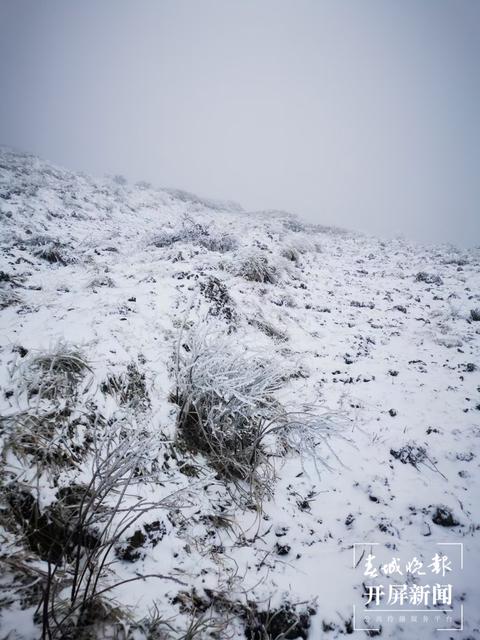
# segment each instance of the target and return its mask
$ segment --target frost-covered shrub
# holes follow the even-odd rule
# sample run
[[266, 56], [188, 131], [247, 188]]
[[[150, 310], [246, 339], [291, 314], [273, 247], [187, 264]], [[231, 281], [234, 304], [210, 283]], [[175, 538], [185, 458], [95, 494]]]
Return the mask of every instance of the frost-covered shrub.
[[0, 310], [4, 309], [9, 307], [18, 305], [22, 303], [22, 299], [14, 290], [2, 287], [0, 290]]
[[281, 256], [288, 260], [292, 262], [297, 263], [300, 261], [300, 254], [298, 250], [294, 247], [292, 246], [286, 246], [288, 247], [284, 247], [281, 251]]
[[234, 250], [238, 247], [238, 243], [236, 239], [232, 236], [228, 234], [208, 234], [208, 235], [201, 237], [198, 243], [210, 251], [214, 251], [218, 252], [223, 253]]
[[120, 404], [141, 411], [148, 409], [150, 406], [150, 399], [146, 383], [146, 377], [144, 373], [140, 371], [136, 363], [133, 361], [127, 365], [126, 371], [120, 374], [110, 373], [100, 387], [102, 392], [115, 396]]
[[202, 322], [180, 337], [176, 355], [176, 387], [175, 400], [179, 407], [177, 424], [179, 440], [192, 450], [203, 453], [220, 474], [240, 486], [241, 481], [247, 481], [257, 496], [269, 491], [272, 478], [269, 460], [280, 444], [285, 453], [291, 451], [312, 456], [316, 465], [318, 461], [328, 466], [327, 462], [315, 449], [320, 444], [326, 444], [330, 451], [329, 438], [341, 428], [341, 423], [329, 414], [317, 415], [304, 412], [286, 412], [273, 396], [286, 378], [285, 373], [270, 360], [248, 352], [236, 338], [224, 331], [215, 330], [209, 322]]
[[21, 386], [27, 393], [29, 397], [35, 396], [54, 400], [63, 399], [67, 401], [76, 394], [78, 387], [88, 373], [92, 371], [82, 352], [78, 347], [60, 341], [56, 346], [47, 351], [31, 356], [22, 365], [20, 370]]
[[470, 310], [470, 317], [472, 321], [480, 321], [480, 308], [475, 308]]
[[199, 246], [203, 247], [210, 251], [215, 251], [223, 253], [234, 249], [239, 245], [234, 237], [225, 233], [221, 233], [216, 230], [196, 222], [187, 216], [182, 220], [182, 225], [178, 228], [168, 228], [156, 234], [152, 241], [153, 245], [159, 248], [170, 246], [178, 242], [190, 243]]
[[61, 242], [57, 239], [44, 235], [36, 235], [22, 241], [24, 242], [22, 243], [31, 248], [33, 255], [38, 258], [45, 260], [53, 264], [60, 264], [65, 265], [73, 260], [71, 258], [68, 254], [66, 245]]
[[390, 454], [396, 459], [405, 464], [410, 464], [418, 469], [418, 465], [425, 462], [428, 458], [425, 447], [419, 446], [413, 443], [411, 443], [403, 446], [397, 450], [393, 449], [390, 450]]
[[274, 304], [281, 307], [283, 306], [291, 308], [295, 308], [298, 306], [296, 300], [294, 296], [287, 292], [280, 291], [276, 298], [271, 300]]
[[54, 243], [49, 243], [41, 246], [33, 252], [35, 256], [44, 260], [52, 264], [59, 264], [66, 265], [68, 261], [62, 249], [60, 244]]
[[285, 228], [290, 231], [297, 233], [305, 231], [306, 228], [304, 223], [301, 222], [297, 219], [293, 217], [283, 222]]
[[65, 265], [72, 261], [72, 259], [68, 252], [66, 245], [56, 239], [49, 236], [39, 235], [32, 237], [25, 241], [26, 245], [32, 248], [32, 252], [35, 257], [45, 260], [52, 264], [58, 264]]
[[286, 244], [286, 248], [289, 248], [293, 251], [300, 255], [305, 254], [311, 252], [316, 252], [320, 250], [319, 245], [312, 241], [310, 237], [303, 233], [297, 233], [290, 238]]
[[250, 323], [257, 328], [263, 333], [274, 340], [280, 342], [284, 342], [288, 341], [289, 337], [287, 333], [282, 329], [268, 321], [257, 317], [251, 319]]
[[70, 408], [55, 406], [53, 410], [40, 412], [27, 410], [0, 418], [0, 427], [7, 435], [3, 445], [3, 453], [10, 451], [16, 456], [19, 461], [26, 462], [30, 467], [34, 462], [40, 470], [57, 471], [64, 468], [75, 468], [81, 463], [88, 450], [92, 440], [90, 416], [87, 414], [75, 415]]
[[233, 322], [236, 318], [235, 305], [224, 282], [213, 276], [209, 276], [206, 282], [200, 282], [200, 289], [204, 297], [210, 304], [210, 308], [209, 313], [214, 316], [218, 316], [222, 317], [229, 322]]
[[[46, 502], [39, 499], [39, 488], [34, 481], [29, 485], [22, 472], [20, 483], [18, 478], [7, 481], [1, 486], [2, 519], [15, 534], [20, 542], [12, 553], [1, 558], [6, 580], [16, 573], [22, 575], [23, 594], [31, 596], [29, 604], [38, 610], [34, 621], [40, 626], [34, 637], [47, 637], [53, 639], [123, 637], [127, 616], [109, 596], [110, 590], [123, 583], [111, 571], [111, 551], [119, 545], [138, 519], [152, 509], [153, 503], [144, 499], [135, 488], [139, 470], [149, 455], [151, 441], [142, 434], [118, 428], [118, 424], [108, 431], [98, 430], [94, 436], [93, 459], [88, 465], [92, 470], [92, 477], [85, 483], [56, 484], [55, 499]], [[172, 508], [168, 497], [156, 502], [154, 506]], [[44, 565], [39, 560], [48, 562], [49, 572], [36, 568]], [[35, 569], [30, 573], [24, 570], [33, 565]], [[36, 584], [36, 590], [31, 589], [31, 583]], [[19, 586], [17, 581], [12, 590]]]
[[166, 247], [178, 242], [181, 238], [178, 232], [177, 232], [172, 229], [167, 229], [159, 232], [153, 237], [152, 242], [153, 246], [160, 248]]
[[87, 288], [94, 289], [94, 290], [98, 288], [103, 287], [111, 288], [115, 287], [115, 283], [111, 277], [107, 275], [98, 275], [91, 279], [88, 283]]
[[241, 276], [247, 280], [263, 283], [275, 284], [279, 278], [279, 271], [278, 267], [270, 262], [266, 256], [259, 251], [245, 256], [237, 263], [231, 264], [231, 269], [235, 275]]
[[439, 275], [435, 274], [430, 274], [426, 272], [422, 271], [417, 273], [416, 278], [416, 282], [424, 282], [427, 284], [443, 285], [443, 280]]
[[193, 329], [182, 338], [177, 355], [176, 400], [180, 407], [178, 418], [178, 430], [180, 438], [192, 449], [204, 453], [218, 471], [230, 479], [251, 480], [257, 467], [266, 460], [260, 437], [262, 429], [278, 410], [278, 405], [272, 395], [281, 385], [281, 373], [270, 362], [248, 352], [227, 334], [213, 329], [212, 325], [206, 322]]
[[444, 260], [444, 264], [450, 265], [454, 265], [462, 267], [467, 265], [469, 262], [468, 257], [458, 256], [453, 256], [455, 257], [448, 258]]

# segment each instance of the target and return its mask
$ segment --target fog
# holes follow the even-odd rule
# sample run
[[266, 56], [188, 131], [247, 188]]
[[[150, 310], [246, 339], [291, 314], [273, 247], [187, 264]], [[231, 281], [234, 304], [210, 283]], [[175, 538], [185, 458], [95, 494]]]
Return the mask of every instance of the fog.
[[418, 240], [449, 241], [466, 246], [480, 244], [480, 72], [480, 2], [461, 0], [437, 1], [241, 0], [112, 0], [50, 1], [0, 0], [0, 142], [38, 155], [69, 168], [95, 174], [121, 173], [131, 180], [147, 180], [158, 186], [184, 188], [204, 196], [238, 200], [248, 210], [283, 208], [315, 222], [342, 226], [383, 235], [403, 234]]

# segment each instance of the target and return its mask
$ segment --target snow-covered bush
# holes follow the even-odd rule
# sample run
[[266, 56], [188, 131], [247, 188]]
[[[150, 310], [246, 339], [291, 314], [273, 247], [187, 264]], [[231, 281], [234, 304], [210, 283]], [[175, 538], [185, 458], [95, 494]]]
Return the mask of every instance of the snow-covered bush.
[[210, 234], [200, 237], [199, 244], [210, 251], [214, 251], [224, 253], [235, 250], [237, 248], [238, 244], [237, 240], [232, 236], [228, 234]]
[[272, 479], [272, 469], [270, 461], [280, 445], [284, 452], [293, 451], [299, 454], [312, 456], [314, 461], [327, 465], [327, 460], [316, 452], [317, 445], [324, 445], [335, 455], [329, 443], [329, 438], [342, 430], [342, 424], [332, 413], [319, 415], [304, 411], [287, 412], [274, 396], [287, 377], [280, 367], [273, 364], [271, 360], [250, 352], [239, 343], [237, 338], [223, 330], [217, 330], [209, 321], [203, 321], [190, 329], [186, 335], [180, 334], [176, 355], [176, 383], [175, 400], [179, 407], [177, 425], [179, 441], [193, 451], [203, 453], [218, 472], [240, 488], [245, 480], [258, 497], [270, 491]]
[[0, 290], [0, 310], [7, 308], [11, 306], [15, 306], [21, 304], [22, 300], [20, 296], [13, 290], [8, 288], [3, 288], [3, 286]]
[[256, 282], [274, 284], [278, 281], [280, 273], [280, 269], [269, 261], [266, 255], [259, 251], [255, 251], [242, 257], [239, 262], [230, 263], [229, 268], [234, 274], [242, 277], [248, 280]]
[[285, 342], [289, 339], [288, 335], [284, 330], [265, 319], [258, 316], [259, 317], [254, 317], [249, 321], [252, 325], [256, 327], [262, 332], [274, 340], [280, 342]]
[[28, 397], [36, 396], [40, 398], [46, 398], [54, 400], [61, 399], [69, 400], [77, 391], [79, 385], [92, 371], [81, 350], [77, 347], [60, 341], [56, 346], [45, 352], [34, 355], [24, 362], [20, 369], [20, 385], [26, 392]]
[[171, 245], [181, 240], [180, 234], [171, 228], [167, 228], [159, 232], [153, 237], [152, 242], [153, 246], [159, 248], [163, 248]]
[[415, 278], [417, 282], [424, 282], [427, 284], [443, 285], [443, 280], [439, 275], [435, 274], [430, 274], [426, 272], [422, 271], [417, 273], [416, 278]]
[[[91, 440], [91, 425], [88, 414], [75, 415], [70, 408], [65, 408], [57, 405], [52, 410], [40, 412], [32, 411], [23, 411], [0, 418], [0, 429], [7, 435], [3, 444], [3, 455], [8, 451], [13, 453], [17, 459], [31, 467], [34, 463], [39, 470], [58, 473], [61, 469], [78, 467], [88, 451]], [[98, 419], [97, 426], [102, 423]]]
[[292, 262], [298, 263], [300, 260], [300, 254], [298, 250], [293, 246], [290, 246], [292, 245], [284, 247], [281, 251], [281, 256], [288, 260]]
[[108, 275], [104, 274], [105, 275], [98, 275], [94, 277], [88, 282], [87, 287], [94, 290], [100, 287], [104, 287], [111, 288], [115, 287], [115, 283], [113, 279]]
[[454, 265], [462, 267], [468, 265], [469, 261], [468, 257], [460, 256], [452, 256], [454, 257], [447, 258], [443, 260], [443, 263], [447, 265]]
[[235, 304], [228, 291], [226, 284], [213, 276], [209, 276], [206, 281], [200, 283], [200, 289], [203, 295], [208, 302], [210, 306], [209, 314], [215, 316], [223, 317], [228, 322], [233, 322], [236, 317]]
[[176, 357], [176, 400], [180, 408], [178, 418], [178, 433], [181, 439], [190, 448], [205, 454], [217, 470], [229, 479], [250, 481], [255, 479], [257, 467], [267, 460], [260, 435], [264, 427], [280, 409], [272, 394], [281, 386], [281, 372], [270, 362], [246, 351], [237, 341], [207, 322], [202, 322], [181, 338]]
[[[2, 486], [1, 494], [4, 518], [8, 518], [9, 526], [25, 544], [25, 549], [10, 555], [5, 564], [11, 571], [24, 577], [29, 564], [38, 565], [35, 575], [36, 589], [31, 591], [31, 601], [37, 606], [37, 618], [43, 629], [42, 636], [52, 639], [122, 637], [116, 633], [126, 618], [126, 613], [113, 602], [110, 592], [121, 580], [112, 581], [109, 557], [112, 550], [141, 516], [151, 510], [153, 504], [129, 490], [137, 481], [136, 472], [149, 452], [149, 442], [142, 434], [131, 432], [127, 435], [124, 430], [116, 428], [105, 434], [93, 434], [92, 476], [88, 484], [73, 483], [57, 488], [54, 501], [45, 505], [38, 499], [37, 486], [12, 481]], [[170, 507], [167, 496], [155, 505]], [[44, 571], [39, 559], [48, 562], [48, 571]], [[141, 579], [136, 576], [126, 582]]]
[[480, 321], [480, 308], [475, 308], [470, 310], [470, 317], [472, 321]]
[[147, 388], [145, 374], [139, 370], [138, 365], [133, 361], [127, 365], [126, 370], [120, 374], [110, 373], [100, 387], [102, 392], [116, 397], [120, 405], [127, 406], [137, 411], [144, 411], [150, 407], [150, 400]]
[[297, 233], [302, 232], [306, 230], [305, 224], [300, 221], [293, 216], [292, 217], [285, 221], [284, 222], [284, 227], [290, 231]]
[[301, 255], [308, 253], [313, 253], [321, 250], [318, 244], [312, 241], [310, 237], [305, 233], [298, 233], [289, 235], [286, 239], [282, 255], [288, 259], [298, 262]]
[[37, 247], [33, 252], [34, 256], [47, 261], [53, 264], [57, 264], [66, 265], [70, 260], [67, 256], [65, 251], [61, 244], [56, 241], [49, 241]]
[[188, 216], [185, 216], [180, 227], [176, 228], [167, 228], [157, 233], [152, 240], [152, 244], [158, 248], [170, 246], [178, 242], [190, 243], [199, 246], [203, 247], [210, 251], [214, 251], [222, 253], [233, 250], [239, 245], [234, 237], [225, 233], [221, 233], [216, 230], [196, 222]]

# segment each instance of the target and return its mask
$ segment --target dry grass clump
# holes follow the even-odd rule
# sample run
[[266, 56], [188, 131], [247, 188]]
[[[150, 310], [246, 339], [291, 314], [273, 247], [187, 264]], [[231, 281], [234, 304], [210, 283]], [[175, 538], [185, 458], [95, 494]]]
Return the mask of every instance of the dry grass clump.
[[29, 398], [35, 396], [52, 400], [63, 399], [67, 400], [76, 395], [80, 383], [84, 381], [88, 374], [92, 374], [92, 370], [80, 348], [65, 342], [60, 342], [48, 351], [31, 356], [22, 366], [20, 370], [21, 379], [21, 385], [26, 391]]

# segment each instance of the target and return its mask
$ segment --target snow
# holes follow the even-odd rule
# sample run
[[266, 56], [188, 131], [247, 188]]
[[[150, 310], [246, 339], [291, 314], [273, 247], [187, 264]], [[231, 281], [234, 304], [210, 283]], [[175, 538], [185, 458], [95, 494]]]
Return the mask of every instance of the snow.
[[[387, 240], [304, 223], [284, 212], [245, 212], [235, 203], [220, 203], [175, 190], [156, 189], [74, 174], [30, 156], [0, 149], [0, 215], [2, 219], [0, 269], [16, 281], [21, 303], [1, 309], [1, 414], [9, 417], [29, 404], [17, 391], [20, 360], [17, 345], [37, 354], [64, 339], [81, 347], [94, 371], [95, 384], [90, 394], [108, 419], [126, 414], [113, 397], [105, 397], [100, 388], [108, 373], [124, 371], [130, 361], [142, 362], [152, 406], [145, 415], [126, 415], [135, 429], [145, 428], [156, 441], [160, 460], [175, 436], [176, 407], [168, 398], [174, 387], [172, 363], [180, 328], [212, 309], [201, 288], [213, 276], [226, 285], [235, 319], [215, 318], [226, 331], [234, 324], [233, 341], [292, 372], [276, 397], [288, 410], [311, 406], [332, 412], [348, 425], [346, 437], [332, 441], [334, 453], [322, 451], [332, 469], [322, 468], [319, 476], [312, 461], [292, 455], [275, 459], [276, 475], [274, 498], [264, 501], [262, 511], [241, 510], [203, 456], [184, 455], [202, 470], [198, 479], [183, 475], [172, 459], [141, 488], [144, 497], [160, 505], [141, 517], [131, 530], [159, 518], [167, 532], [157, 546], [145, 549], [145, 557], [132, 564], [117, 560], [112, 568], [119, 579], [157, 572], [183, 582], [151, 578], [115, 587], [114, 598], [141, 619], [156, 601], [162, 615], [184, 625], [186, 619], [173, 599], [181, 591], [212, 589], [236, 600], [280, 605], [285, 598], [294, 603], [317, 600], [309, 638], [337, 638], [346, 633], [355, 606], [362, 610], [362, 572], [352, 567], [353, 543], [375, 542], [382, 551], [428, 559], [436, 552], [436, 543], [463, 543], [465, 566], [455, 579], [455, 605], [464, 604], [464, 637], [480, 637], [478, 564], [480, 519], [480, 322], [470, 321], [470, 310], [480, 306], [480, 250], [461, 251], [451, 246], [422, 246], [403, 239]], [[187, 217], [211, 235], [230, 234], [239, 245], [224, 252], [212, 251], [189, 237], [160, 248], [152, 244], [156, 234], [182, 229]], [[31, 613], [17, 602], [5, 608], [1, 619], [2, 637], [39, 638]], [[245, 255], [261, 252], [279, 275], [274, 283], [247, 281], [236, 267]], [[41, 235], [57, 243], [67, 264], [51, 263], [35, 255], [33, 240]], [[409, 443], [426, 448], [427, 464], [403, 464], [390, 453]], [[416, 628], [399, 622], [382, 625], [382, 638], [416, 638]], [[431, 520], [437, 505], [449, 506], [460, 524], [444, 528]], [[90, 475], [88, 463], [83, 469], [63, 471], [56, 480], [59, 487]], [[222, 512], [234, 520], [231, 528], [213, 528], [204, 517]], [[42, 474], [40, 492], [47, 505], [57, 491], [50, 476]], [[432, 624], [422, 629], [422, 637], [448, 637]], [[440, 276], [442, 284], [415, 280], [420, 271]], [[1, 536], [3, 555], [17, 542], [10, 533]], [[274, 326], [286, 339], [268, 335], [255, 320]], [[244, 638], [241, 622], [232, 621], [232, 638]], [[112, 279], [114, 286], [89, 286], [96, 277]], [[289, 554], [280, 557], [274, 549], [277, 542], [289, 544]], [[294, 246], [299, 260], [289, 262], [281, 252]], [[178, 491], [169, 509], [159, 502]], [[298, 503], [310, 495], [309, 508], [300, 509]]]

